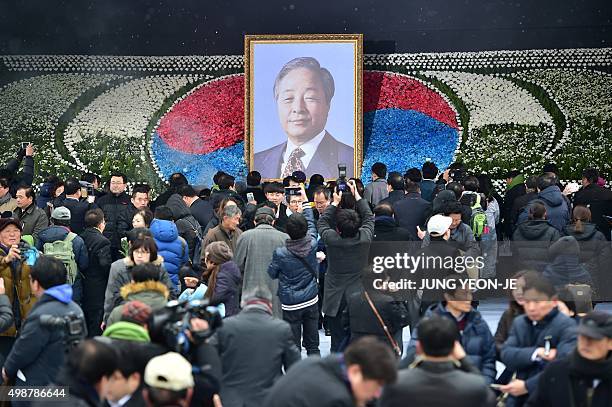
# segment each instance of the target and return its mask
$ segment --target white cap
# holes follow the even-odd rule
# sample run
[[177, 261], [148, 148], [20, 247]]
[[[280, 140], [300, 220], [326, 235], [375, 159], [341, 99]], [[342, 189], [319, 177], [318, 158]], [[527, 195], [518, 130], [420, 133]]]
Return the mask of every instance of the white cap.
[[194, 387], [194, 379], [192, 373], [192, 366], [183, 356], [175, 352], [168, 352], [168, 353], [152, 358], [148, 363], [145, 369], [144, 376], [144, 380], [147, 385], [154, 388], [163, 389], [174, 391], [179, 391]]
[[444, 216], [439, 214], [431, 217], [427, 224], [427, 231], [430, 235], [434, 235], [439, 236], [444, 235], [449, 228], [452, 223], [452, 217]]

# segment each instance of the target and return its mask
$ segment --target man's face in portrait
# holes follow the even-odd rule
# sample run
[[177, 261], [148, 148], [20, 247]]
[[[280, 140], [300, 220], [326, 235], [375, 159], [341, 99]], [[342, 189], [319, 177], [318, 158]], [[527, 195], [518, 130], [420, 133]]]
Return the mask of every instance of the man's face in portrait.
[[298, 68], [289, 72], [279, 83], [278, 90], [277, 107], [280, 123], [288, 137], [294, 144], [300, 145], [310, 140], [322, 131], [325, 127], [330, 106], [326, 98], [322, 81], [319, 75], [306, 68]]

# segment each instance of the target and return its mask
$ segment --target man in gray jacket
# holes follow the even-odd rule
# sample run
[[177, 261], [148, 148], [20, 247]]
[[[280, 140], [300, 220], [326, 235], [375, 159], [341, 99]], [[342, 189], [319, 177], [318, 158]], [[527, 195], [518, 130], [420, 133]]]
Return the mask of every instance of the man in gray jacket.
[[325, 279], [325, 288], [322, 311], [329, 319], [331, 334], [331, 352], [343, 351], [340, 347], [348, 333], [343, 325], [342, 314], [346, 308], [346, 299], [352, 293], [361, 289], [361, 280], [362, 272], [367, 265], [369, 249], [374, 233], [374, 217], [366, 200], [361, 197], [353, 180], [347, 183], [356, 201], [356, 211], [347, 209], [338, 209], [342, 196], [341, 192], [335, 191], [333, 195], [333, 202], [321, 216], [318, 222], [318, 231], [327, 249], [328, 268]]
[[[267, 271], [272, 259], [275, 249], [285, 246], [285, 242], [289, 239], [289, 235], [274, 228], [275, 214], [271, 208], [266, 207], [262, 207], [257, 209], [254, 220], [256, 227], [241, 234], [237, 240], [234, 261], [238, 264], [243, 276], [243, 281], [242, 294], [251, 291], [257, 287], [265, 287], [271, 292], [276, 293], [278, 290], [278, 280], [272, 280]], [[281, 304], [278, 296], [274, 296], [272, 300], [274, 317], [278, 318], [282, 318], [282, 313]]]
[[272, 295], [266, 287], [261, 286], [245, 293], [242, 302], [242, 311], [237, 315], [225, 319], [223, 325], [209, 341], [217, 348], [222, 364], [222, 378], [220, 395], [224, 406], [247, 407], [263, 406], [264, 399], [277, 379], [295, 363], [300, 360], [300, 354], [295, 345], [290, 327], [287, 322], [272, 316]]
[[372, 173], [372, 182], [366, 185], [364, 193], [364, 197], [372, 207], [376, 206], [380, 201], [388, 197], [389, 193], [388, 191], [386, 178], [387, 172], [387, 168], [385, 164], [378, 162], [371, 166]]

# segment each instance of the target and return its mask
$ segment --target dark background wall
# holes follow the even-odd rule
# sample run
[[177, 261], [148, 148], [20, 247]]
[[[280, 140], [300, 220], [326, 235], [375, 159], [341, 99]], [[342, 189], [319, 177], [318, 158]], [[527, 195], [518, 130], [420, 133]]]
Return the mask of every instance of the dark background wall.
[[493, 0], [371, 0], [343, 1], [335, 0], [285, 1], [263, 0], [256, 1], [174, 0], [145, 1], [133, 0], [43, 0], [21, 1], [0, 0], [0, 54], [88, 54], [139, 55], [242, 54], [244, 34], [285, 33], [364, 33], [366, 53], [459, 51], [544, 48], [612, 47], [612, 0], [529, 0], [515, 1]]

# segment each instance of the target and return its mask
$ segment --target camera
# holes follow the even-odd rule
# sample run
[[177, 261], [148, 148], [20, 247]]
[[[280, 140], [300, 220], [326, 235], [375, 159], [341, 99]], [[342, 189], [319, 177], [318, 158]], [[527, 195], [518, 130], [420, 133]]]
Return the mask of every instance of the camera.
[[90, 183], [85, 181], [79, 181], [81, 188], [83, 198], [84, 197], [90, 196], [94, 196], [95, 194], [95, 190], [94, 185]]
[[74, 313], [70, 313], [65, 316], [57, 316], [49, 314], [40, 315], [39, 319], [41, 326], [47, 327], [53, 329], [63, 330], [64, 341], [67, 352], [74, 347], [87, 336], [87, 330], [84, 319]]
[[287, 197], [296, 196], [300, 196], [301, 194], [301, 188], [299, 187], [285, 187], [285, 194]]
[[21, 142], [20, 144], [20, 148], [24, 150], [32, 143], [28, 141], [24, 141], [26, 142]]
[[[222, 319], [217, 307], [211, 306], [208, 300], [199, 300], [180, 302], [174, 300], [168, 302], [165, 307], [153, 313], [149, 319], [148, 328], [151, 339], [151, 341], [164, 345], [168, 350], [177, 352], [185, 355], [189, 352], [190, 344], [185, 332], [190, 332], [192, 339], [196, 344], [200, 344], [206, 339], [213, 335], [216, 330], [222, 325]], [[191, 325], [191, 319], [198, 318], [207, 321], [209, 328], [203, 331], [194, 331]]]
[[35, 264], [38, 257], [38, 251], [23, 240], [19, 242], [18, 247], [20, 254], [21, 262], [25, 262], [28, 266], [32, 266]]

